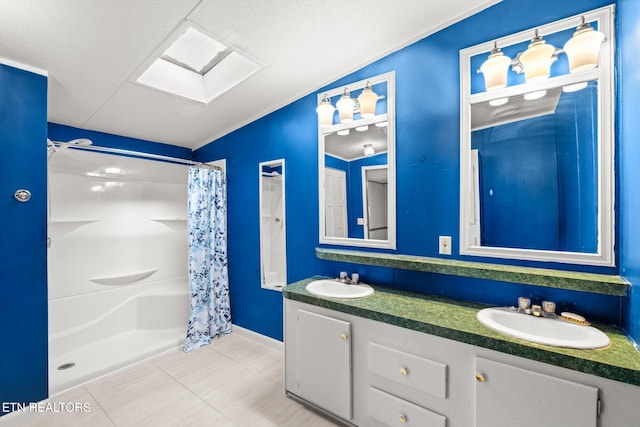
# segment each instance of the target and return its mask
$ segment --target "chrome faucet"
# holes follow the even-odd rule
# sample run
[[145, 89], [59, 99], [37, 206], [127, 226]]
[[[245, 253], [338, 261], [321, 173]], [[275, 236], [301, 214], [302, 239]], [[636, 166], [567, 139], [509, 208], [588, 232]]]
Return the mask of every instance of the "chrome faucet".
[[518, 300], [518, 312], [519, 312], [527, 314], [531, 314], [532, 313], [531, 306], [531, 302], [530, 298], [524, 297], [519, 297]]
[[549, 301], [542, 301], [541, 305], [531, 304], [530, 298], [524, 297], [518, 297], [518, 307], [517, 311], [521, 313], [529, 314], [533, 314], [534, 316], [541, 317], [555, 318], [556, 316], [555, 312], [556, 308], [556, 303]]
[[341, 270], [339, 278], [335, 280], [337, 280], [348, 285], [357, 285], [359, 281], [359, 274], [357, 273], [352, 273], [352, 274], [351, 278], [348, 277], [347, 272]]
[[556, 312], [556, 306], [555, 302], [547, 301], [542, 301], [542, 315], [543, 317], [554, 318], [556, 317], [555, 310]]

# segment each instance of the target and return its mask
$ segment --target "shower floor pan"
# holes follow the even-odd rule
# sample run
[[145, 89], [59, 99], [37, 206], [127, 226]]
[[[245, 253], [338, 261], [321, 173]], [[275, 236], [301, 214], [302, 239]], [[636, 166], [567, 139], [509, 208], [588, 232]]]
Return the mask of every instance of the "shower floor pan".
[[[142, 360], [179, 346], [183, 344], [186, 329], [183, 327], [159, 331], [155, 330], [134, 330], [110, 337], [73, 350], [49, 360], [49, 391], [50, 395], [56, 394]], [[73, 367], [59, 370], [58, 367], [68, 363], [75, 363]]]

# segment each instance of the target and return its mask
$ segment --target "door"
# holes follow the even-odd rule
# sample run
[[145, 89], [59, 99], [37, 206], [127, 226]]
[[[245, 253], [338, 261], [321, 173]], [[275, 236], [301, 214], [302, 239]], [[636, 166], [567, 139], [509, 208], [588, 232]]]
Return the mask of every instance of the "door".
[[[0, 227], [0, 325], [5, 341], [0, 352], [0, 404], [12, 402], [16, 403], [35, 402], [47, 398], [47, 345], [48, 341], [47, 318], [46, 239], [46, 197], [47, 77], [0, 64], [0, 146], [2, 150], [0, 157], [0, 215], [2, 219]], [[13, 194], [21, 189], [30, 191], [30, 200], [18, 201]], [[5, 414], [0, 408], [0, 416]]]
[[351, 323], [303, 310], [297, 310], [298, 374], [298, 395], [344, 419], [348, 420], [352, 418], [351, 393]]
[[362, 167], [362, 173], [364, 182], [363, 201], [365, 216], [365, 238], [369, 239], [384, 240], [388, 240], [388, 170], [387, 166], [375, 166], [371, 167]]
[[598, 388], [577, 383], [477, 357], [476, 362], [476, 381], [475, 385], [476, 407], [476, 427], [522, 427], [561, 426], [597, 427]]
[[347, 212], [346, 189], [346, 175], [345, 171], [331, 168], [325, 168], [325, 235], [328, 237], [347, 237]]

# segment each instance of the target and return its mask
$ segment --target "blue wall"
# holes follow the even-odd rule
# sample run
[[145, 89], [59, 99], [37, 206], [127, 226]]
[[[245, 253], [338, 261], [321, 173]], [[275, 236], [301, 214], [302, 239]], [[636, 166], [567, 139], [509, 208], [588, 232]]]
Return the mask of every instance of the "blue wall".
[[619, 125], [617, 131], [620, 144], [618, 153], [619, 187], [619, 197], [618, 201], [620, 230], [620, 258], [621, 272], [632, 284], [631, 297], [624, 305], [624, 327], [636, 342], [640, 344], [640, 198], [638, 191], [640, 184], [640, 168], [638, 164], [640, 157], [639, 125], [640, 105], [640, 55], [640, 3], [636, 0], [620, 0], [618, 4], [618, 40], [620, 51], [618, 66], [620, 71], [618, 93]]
[[[4, 402], [30, 402], [42, 400], [48, 396], [47, 359], [48, 334], [47, 321], [46, 197], [46, 157], [47, 77], [0, 64], [0, 195], [0, 210], [2, 219], [0, 227], [0, 328], [3, 332], [3, 341], [0, 352], [0, 405]], [[27, 189], [33, 195], [28, 202], [22, 203], [15, 201], [13, 195], [17, 189]], [[0, 406], [0, 417], [4, 408]]]
[[158, 155], [190, 160], [192, 156], [192, 150], [182, 147], [121, 136], [95, 131], [80, 129], [74, 127], [53, 123], [48, 123], [48, 138], [54, 141], [66, 142], [78, 138], [87, 138], [92, 140], [94, 146], [98, 146], [123, 150], [134, 151]]
[[[315, 274], [336, 275], [341, 270], [360, 273], [364, 280], [376, 284], [498, 305], [513, 305], [519, 295], [556, 300], [561, 310], [570, 309], [584, 314], [592, 319], [620, 325], [623, 298], [482, 280], [323, 261], [315, 258], [314, 249], [318, 244], [318, 187], [316, 97], [315, 92], [194, 152], [194, 158], [203, 162], [226, 157], [228, 163], [229, 209], [229, 258], [233, 322], [278, 339], [282, 337], [282, 302], [279, 294], [260, 288], [259, 272], [258, 201], [256, 166], [259, 162], [282, 157], [287, 158], [287, 228], [288, 280], [292, 282]], [[609, 4], [611, 1], [593, 0], [573, 2], [506, 0], [497, 5], [388, 56], [323, 88], [319, 92], [394, 70], [396, 75], [397, 207], [397, 253], [438, 256], [438, 235], [453, 236], [453, 254], [458, 253], [459, 218], [459, 50], [480, 43]], [[527, 265], [615, 274], [617, 269], [545, 263], [519, 263]], [[496, 260], [453, 255], [454, 258], [477, 261], [500, 262]]]

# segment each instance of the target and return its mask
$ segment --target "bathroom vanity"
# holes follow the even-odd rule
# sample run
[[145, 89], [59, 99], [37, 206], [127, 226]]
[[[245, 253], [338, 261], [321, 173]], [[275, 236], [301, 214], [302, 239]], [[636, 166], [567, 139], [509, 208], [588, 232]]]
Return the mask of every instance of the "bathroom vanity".
[[597, 326], [612, 339], [609, 348], [594, 350], [579, 350], [533, 344], [498, 333], [480, 324], [476, 316], [482, 305], [376, 287], [373, 296], [357, 299], [324, 298], [307, 293], [305, 287], [313, 278], [288, 285], [283, 291], [285, 299], [285, 385], [287, 393], [336, 417], [348, 425], [367, 426], [475, 427], [516, 426], [618, 427], [640, 425], [640, 355], [623, 333], [613, 328]]

